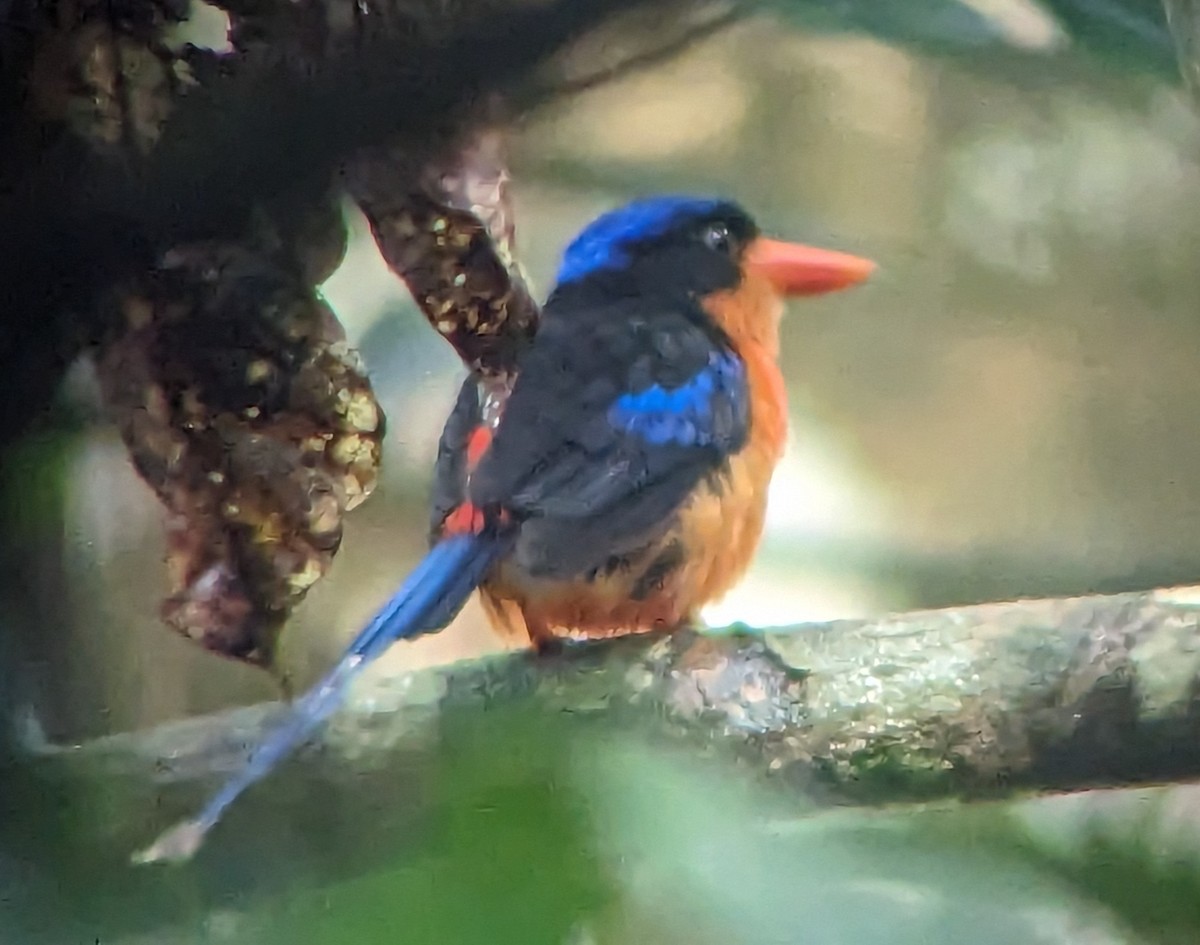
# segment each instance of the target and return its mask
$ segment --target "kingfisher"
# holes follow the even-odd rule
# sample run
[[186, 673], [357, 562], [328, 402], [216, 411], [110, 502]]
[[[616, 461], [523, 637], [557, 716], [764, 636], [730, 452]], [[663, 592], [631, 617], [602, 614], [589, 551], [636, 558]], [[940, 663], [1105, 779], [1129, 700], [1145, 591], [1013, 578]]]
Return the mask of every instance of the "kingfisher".
[[594, 638], [695, 625], [702, 607], [721, 598], [745, 573], [762, 535], [769, 482], [783, 452], [787, 430], [786, 390], [778, 362], [784, 299], [826, 293], [861, 283], [875, 266], [859, 256], [768, 238], [740, 204], [718, 197], [662, 195], [635, 200], [592, 221], [566, 248], [538, 330], [518, 359], [515, 379], [499, 398], [470, 376], [463, 383], [440, 440], [434, 478], [429, 552], [321, 682], [294, 703], [279, 729], [268, 734], [202, 812], [152, 847], [148, 859], [192, 849], [239, 793], [268, 772], [340, 703], [350, 679], [395, 641], [445, 628], [477, 588], [489, 621], [500, 634], [546, 649], [572, 637]]

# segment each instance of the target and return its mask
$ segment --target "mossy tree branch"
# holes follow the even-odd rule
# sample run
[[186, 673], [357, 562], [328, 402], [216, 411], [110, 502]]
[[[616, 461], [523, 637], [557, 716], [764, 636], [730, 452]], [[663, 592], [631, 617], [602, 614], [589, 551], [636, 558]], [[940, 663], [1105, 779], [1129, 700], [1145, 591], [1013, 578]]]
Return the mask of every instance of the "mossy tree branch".
[[[823, 804], [880, 804], [950, 797], [970, 798], [1193, 778], [1200, 774], [1200, 612], [1168, 593], [1150, 593], [991, 604], [765, 631], [632, 637], [571, 647], [555, 657], [511, 655], [366, 682], [322, 738], [340, 773], [372, 770], [399, 756], [417, 784], [458, 732], [505, 723], [509, 737], [537, 741], [549, 720], [569, 730], [619, 729], [723, 759], [730, 765]], [[89, 776], [129, 778], [168, 794], [168, 808], [185, 805], [233, 764], [281, 710], [273, 703], [102, 739], [71, 752], [42, 746], [43, 760]], [[285, 791], [288, 780], [329, 772], [330, 754], [307, 750], [254, 792]], [[332, 781], [325, 803], [349, 813], [363, 809], [361, 778]], [[399, 791], [380, 803], [404, 805], [407, 792]], [[147, 836], [167, 823], [156, 815]], [[276, 803], [274, 817], [288, 817]]]

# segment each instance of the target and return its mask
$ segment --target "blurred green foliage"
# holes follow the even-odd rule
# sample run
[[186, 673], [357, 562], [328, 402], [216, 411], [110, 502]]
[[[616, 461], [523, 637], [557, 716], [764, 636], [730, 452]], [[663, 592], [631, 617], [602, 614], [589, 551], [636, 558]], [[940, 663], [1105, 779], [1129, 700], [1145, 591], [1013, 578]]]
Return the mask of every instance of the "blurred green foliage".
[[[984, 49], [1000, 50], [1011, 44], [1005, 29], [975, 6], [959, 0], [906, 0], [900, 4], [876, 0], [764, 0], [806, 31], [866, 34], [888, 43], [931, 54], [970, 56]], [[1039, 0], [1039, 4], [1052, 14], [1066, 36], [1080, 48], [1120, 65], [1168, 76], [1179, 76], [1175, 53], [1161, 0]]]
[[819, 811], [801, 796], [749, 777], [723, 756], [651, 742], [613, 715], [549, 717], [535, 710], [505, 706], [492, 713], [440, 718], [422, 755], [375, 751], [367, 764], [334, 754], [302, 759], [247, 797], [194, 862], [176, 867], [130, 868], [122, 860], [148, 829], [196, 799], [201, 784], [152, 789], [138, 778], [116, 774], [99, 755], [51, 762], [4, 779], [12, 816], [0, 823], [0, 870], [11, 914], [0, 908], [0, 930], [24, 945], [100, 940], [105, 945], [416, 943], [435, 945], [676, 945], [819, 943], [1026, 945], [1033, 943], [1185, 945], [1200, 931], [1200, 857], [1160, 839], [1171, 827], [1169, 799], [1197, 802], [1193, 787], [1142, 792], [1129, 804], [1108, 811], [1086, 795], [963, 807], [945, 802], [922, 809]]
[[875, 0], [840, 0], [836, 3], [817, 0], [766, 0], [770, 5], [803, 29], [816, 32], [837, 32], [865, 34], [887, 42], [927, 52], [964, 53], [983, 47], [1004, 45], [1005, 34], [993, 21], [975, 9], [957, 0], [907, 0], [903, 3], [888, 3]]
[[1179, 70], [1162, 0], [1040, 0], [1058, 19], [1069, 36], [1085, 48], [1107, 57], [1111, 61], [1146, 68], [1166, 76], [1178, 77]]

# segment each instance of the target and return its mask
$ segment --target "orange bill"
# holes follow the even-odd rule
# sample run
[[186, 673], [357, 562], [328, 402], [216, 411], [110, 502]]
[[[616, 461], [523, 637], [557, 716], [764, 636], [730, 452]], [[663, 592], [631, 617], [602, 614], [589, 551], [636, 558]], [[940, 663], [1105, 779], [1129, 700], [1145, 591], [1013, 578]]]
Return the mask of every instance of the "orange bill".
[[877, 267], [872, 261], [849, 254], [766, 238], [760, 236], [748, 247], [744, 264], [748, 270], [763, 275], [785, 296], [821, 294], [849, 287], [865, 280]]

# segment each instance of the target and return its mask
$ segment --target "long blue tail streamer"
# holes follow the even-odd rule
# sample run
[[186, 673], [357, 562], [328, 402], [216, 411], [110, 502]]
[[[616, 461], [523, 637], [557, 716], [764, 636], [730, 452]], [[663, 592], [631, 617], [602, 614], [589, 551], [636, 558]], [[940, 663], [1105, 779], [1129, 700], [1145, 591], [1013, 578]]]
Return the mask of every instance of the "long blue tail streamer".
[[228, 808], [249, 787], [268, 774], [342, 704], [350, 683], [394, 642], [439, 630], [452, 620], [493, 563], [510, 543], [503, 537], [462, 535], [442, 539], [424, 558], [400, 588], [350, 644], [336, 665], [313, 687], [295, 701], [281, 724], [254, 747], [245, 764], [218, 790], [195, 817], [165, 832], [149, 848], [134, 855], [135, 862], [189, 858]]

